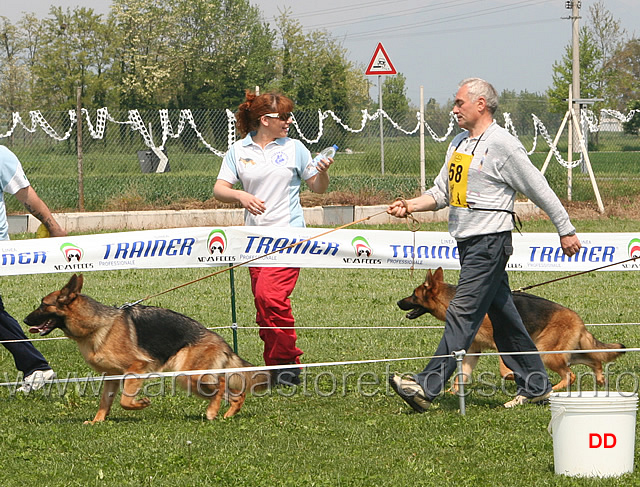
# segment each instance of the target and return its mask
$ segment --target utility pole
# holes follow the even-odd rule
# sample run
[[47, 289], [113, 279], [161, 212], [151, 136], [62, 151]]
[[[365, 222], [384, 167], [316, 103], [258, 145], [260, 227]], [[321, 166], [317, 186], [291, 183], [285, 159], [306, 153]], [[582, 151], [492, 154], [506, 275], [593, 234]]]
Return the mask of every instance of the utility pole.
[[[568, 137], [568, 161], [571, 162], [573, 154], [573, 140], [579, 141], [578, 135], [580, 126], [580, 105], [574, 101], [580, 99], [580, 66], [579, 62], [580, 58], [579, 35], [579, 11], [581, 4], [581, 0], [565, 0], [565, 8], [571, 10], [571, 15], [569, 18], [572, 23], [572, 83], [570, 87], [569, 107], [569, 111], [575, 113], [574, 117], [569, 116]], [[568, 167], [567, 181], [568, 187], [568, 200], [571, 201], [572, 197], [572, 165]], [[574, 127], [574, 120], [577, 120], [578, 126]]]
[[573, 99], [576, 100], [580, 99], [580, 56], [579, 23], [580, 15], [579, 10], [581, 6], [581, 2], [578, 0], [567, 1], [567, 4], [571, 4], [572, 13], [571, 17], [572, 23], [572, 73], [573, 95]]
[[[580, 92], [580, 34], [579, 25], [581, 1], [579, 0], [565, 0], [565, 8], [571, 10], [571, 15], [569, 18], [572, 23], [572, 88], [573, 108], [576, 114], [578, 120], [581, 124], [580, 104], [576, 101], [581, 99]], [[570, 120], [570, 128], [572, 128], [572, 123]]]

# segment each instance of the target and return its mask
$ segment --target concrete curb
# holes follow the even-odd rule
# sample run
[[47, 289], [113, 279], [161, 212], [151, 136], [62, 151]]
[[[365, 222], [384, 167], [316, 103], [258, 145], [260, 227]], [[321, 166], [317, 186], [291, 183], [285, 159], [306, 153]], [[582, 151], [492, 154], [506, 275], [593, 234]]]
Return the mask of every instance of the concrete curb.
[[[197, 210], [173, 210], [81, 213], [58, 213], [53, 215], [61, 226], [70, 232], [79, 234], [102, 230], [141, 230], [211, 226], [238, 226], [243, 224], [244, 209], [221, 209]], [[383, 213], [387, 205], [377, 206], [331, 206], [304, 208], [305, 221], [308, 225], [334, 227], [369, 217], [363, 224], [384, 224], [399, 223], [398, 219]], [[9, 215], [9, 233], [28, 232], [35, 233], [40, 223], [34, 216], [28, 215]], [[446, 221], [448, 217], [448, 208], [435, 212], [423, 212], [414, 214], [415, 218], [422, 223], [439, 222]], [[541, 211], [531, 201], [515, 203], [515, 211], [522, 218], [540, 215]]]

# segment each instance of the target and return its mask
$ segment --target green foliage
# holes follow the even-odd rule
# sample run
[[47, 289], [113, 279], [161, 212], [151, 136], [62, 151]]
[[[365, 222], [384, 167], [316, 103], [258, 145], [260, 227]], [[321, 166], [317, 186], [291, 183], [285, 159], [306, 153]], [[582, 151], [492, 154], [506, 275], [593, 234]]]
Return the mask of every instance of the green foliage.
[[346, 58], [346, 51], [340, 43], [331, 37], [327, 31], [318, 30], [305, 34], [299, 21], [291, 18], [289, 10], [284, 10], [277, 19], [278, 43], [277, 71], [279, 76], [268, 86], [288, 94], [295, 101], [297, 110], [324, 110], [345, 111], [365, 104], [368, 97], [366, 81], [363, 74], [358, 72]]
[[640, 133], [640, 100], [636, 100], [628, 105], [628, 110], [637, 110], [633, 117], [628, 122], [624, 122], [623, 125], [624, 131], [626, 134], [637, 135]]
[[61, 7], [51, 7], [49, 17], [42, 22], [42, 44], [39, 48], [33, 70], [36, 81], [34, 89], [34, 98], [41, 101], [41, 106], [54, 109], [70, 109], [76, 107], [77, 87], [81, 88], [86, 95], [86, 106], [97, 107], [93, 104], [107, 101], [105, 73], [112, 63], [112, 47], [109, 40], [112, 33], [108, 28], [108, 24], [103, 24], [101, 15], [94, 14], [93, 10], [82, 7], [64, 11]]
[[[499, 97], [498, 111], [500, 114], [505, 112], [509, 113], [515, 126], [524, 128], [526, 130], [518, 131], [518, 136], [523, 135], [532, 135], [534, 132], [534, 127], [531, 115], [534, 114], [544, 121], [550, 118], [550, 107], [549, 100], [546, 95], [528, 92], [527, 90], [518, 93], [514, 90], [503, 90]], [[552, 126], [547, 128], [553, 130]]]
[[613, 57], [608, 65], [607, 76], [607, 80], [610, 84], [615, 95], [615, 106], [621, 109], [640, 99], [640, 39], [634, 38], [628, 41]]
[[[592, 98], [601, 97], [602, 93], [598, 82], [602, 73], [599, 69], [602, 53], [593, 38], [592, 33], [584, 26], [580, 31], [579, 47], [580, 53], [579, 63], [580, 69], [580, 90], [581, 98]], [[569, 87], [572, 83], [573, 69], [573, 48], [570, 43], [566, 48], [561, 61], [553, 62], [553, 83], [547, 92], [553, 110], [557, 112], [566, 112], [568, 107], [566, 100], [569, 96]]]
[[83, 103], [86, 108], [102, 107], [134, 109], [155, 108], [233, 108], [243, 100], [246, 89], [279, 89], [292, 96], [301, 108], [344, 110], [368, 104], [368, 85], [362, 70], [355, 68], [346, 58], [346, 50], [327, 31], [313, 31], [303, 35], [300, 25], [285, 12], [279, 20], [279, 38], [264, 20], [261, 10], [248, 0], [114, 0], [110, 14], [104, 18], [89, 8], [77, 7], [72, 10], [54, 6], [43, 21], [28, 14], [14, 26], [5, 17], [0, 25], [0, 89], [0, 107], [10, 112], [35, 107], [42, 109], [68, 109], [76, 106], [76, 86], [82, 89]]
[[27, 35], [25, 31], [10, 23], [8, 19], [0, 16], [0, 107], [5, 107], [9, 110], [15, 110], [27, 103], [30, 95], [30, 84], [25, 82], [29, 70], [27, 61], [20, 56], [21, 51], [28, 46]]
[[383, 109], [389, 114], [394, 121], [398, 122], [402, 127], [416, 121], [415, 110], [411, 110], [409, 100], [407, 96], [406, 78], [401, 72], [396, 75], [386, 76], [382, 86]]
[[[607, 8], [604, 1], [599, 0], [590, 6], [586, 24], [580, 31], [580, 66], [581, 98], [604, 98], [604, 104], [595, 103], [595, 108], [603, 107], [623, 110], [631, 102], [640, 98], [640, 41], [635, 37], [629, 38], [619, 22]], [[550, 98], [554, 111], [563, 112], [567, 110], [568, 87], [572, 80], [572, 44], [569, 44], [561, 61], [553, 64], [553, 85], [547, 92]]]

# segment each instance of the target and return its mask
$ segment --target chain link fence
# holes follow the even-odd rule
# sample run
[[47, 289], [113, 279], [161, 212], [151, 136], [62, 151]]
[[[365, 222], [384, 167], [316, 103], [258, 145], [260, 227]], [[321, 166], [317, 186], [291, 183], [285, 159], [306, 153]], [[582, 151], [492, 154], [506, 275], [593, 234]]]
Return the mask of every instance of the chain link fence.
[[[6, 145], [19, 157], [32, 184], [54, 212], [132, 210], [162, 208], [215, 207], [212, 191], [224, 153], [236, 136], [232, 113], [227, 110], [103, 111], [92, 113], [84, 112], [81, 124], [76, 124], [76, 112], [31, 112], [27, 114], [0, 114], [0, 144]], [[417, 116], [363, 111], [350, 113], [318, 112], [294, 112], [294, 122], [289, 132], [291, 137], [301, 139], [313, 153], [336, 143], [340, 148], [331, 171], [331, 192], [350, 195], [352, 201], [390, 200], [397, 197], [409, 197], [420, 193], [420, 125]], [[591, 116], [586, 124], [590, 162], [603, 200], [640, 191], [640, 136], [622, 132], [624, 115], [617, 117]], [[574, 201], [594, 200], [594, 189], [577, 144], [572, 159], [579, 162], [567, 163], [567, 128], [553, 144], [563, 118], [542, 121], [533, 116], [530, 123], [514, 124], [508, 114], [501, 114], [496, 120], [518, 136], [536, 166], [542, 168], [546, 159], [550, 161], [545, 173], [553, 188], [562, 199], [570, 192]], [[428, 188], [441, 168], [448, 144], [459, 130], [450, 115], [427, 115], [424, 127], [425, 183]], [[25, 211], [13, 197], [6, 202], [9, 213]], [[567, 185], [567, 166], [572, 166], [572, 186]]]

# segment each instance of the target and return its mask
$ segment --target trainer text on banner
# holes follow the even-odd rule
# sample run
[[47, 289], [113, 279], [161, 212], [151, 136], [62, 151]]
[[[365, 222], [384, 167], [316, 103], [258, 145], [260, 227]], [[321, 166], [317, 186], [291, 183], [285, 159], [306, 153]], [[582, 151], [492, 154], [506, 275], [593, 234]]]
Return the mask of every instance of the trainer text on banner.
[[[353, 268], [390, 269], [394, 268], [459, 269], [458, 252], [455, 240], [446, 232], [422, 232], [343, 229], [315, 238], [327, 230], [316, 228], [233, 227], [196, 227], [10, 241], [0, 242], [0, 275], [8, 275], [107, 270], [111, 269], [188, 268], [238, 265], [253, 259], [249, 266], [289, 266], [325, 268]], [[583, 246], [577, 254], [570, 258], [564, 255], [553, 234], [541, 233], [514, 235], [514, 253], [509, 261], [508, 269], [527, 271], [585, 271], [617, 263], [605, 270], [640, 270], [640, 260], [628, 261], [640, 255], [640, 236], [632, 233], [594, 233], [581, 235]]]

